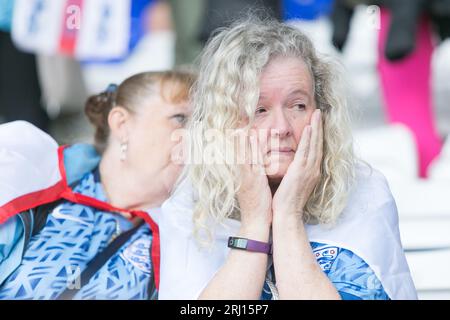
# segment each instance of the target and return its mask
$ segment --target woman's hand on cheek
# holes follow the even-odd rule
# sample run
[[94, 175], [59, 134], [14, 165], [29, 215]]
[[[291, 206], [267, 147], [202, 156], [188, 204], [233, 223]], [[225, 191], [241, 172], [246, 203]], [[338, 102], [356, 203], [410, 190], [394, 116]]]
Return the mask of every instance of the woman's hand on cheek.
[[243, 228], [251, 227], [264, 228], [270, 228], [272, 217], [272, 197], [264, 167], [262, 154], [257, 145], [256, 137], [249, 137], [247, 143], [245, 150], [239, 150], [245, 163], [240, 165], [241, 183], [240, 187], [237, 193], [237, 198], [239, 203], [241, 214], [241, 224]]
[[280, 219], [287, 217], [296, 217], [301, 221], [305, 205], [315, 187], [319, 181], [321, 173], [320, 171], [323, 154], [323, 137], [322, 118], [320, 110], [315, 110], [312, 117], [311, 124], [305, 127], [302, 134], [301, 139], [294, 158], [274, 195], [272, 204], [274, 221]]

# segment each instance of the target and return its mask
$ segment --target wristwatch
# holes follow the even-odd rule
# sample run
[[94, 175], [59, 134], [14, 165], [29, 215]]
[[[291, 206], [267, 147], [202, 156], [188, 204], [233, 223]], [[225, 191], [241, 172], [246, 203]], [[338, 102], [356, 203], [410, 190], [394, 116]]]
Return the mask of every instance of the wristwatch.
[[272, 254], [272, 245], [269, 243], [262, 242], [245, 238], [235, 237], [229, 237], [228, 242], [228, 247], [230, 248], [244, 250], [248, 251], [264, 253], [268, 254]]

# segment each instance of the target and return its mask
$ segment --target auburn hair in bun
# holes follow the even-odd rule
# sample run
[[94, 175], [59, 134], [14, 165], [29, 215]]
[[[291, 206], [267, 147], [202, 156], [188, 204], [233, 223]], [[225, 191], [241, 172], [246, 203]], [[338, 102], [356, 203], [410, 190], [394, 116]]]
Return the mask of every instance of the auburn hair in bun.
[[196, 78], [195, 74], [189, 71], [163, 71], [161, 72], [146, 72], [137, 74], [130, 77], [124, 81], [118, 86], [113, 84], [109, 85], [107, 89], [99, 94], [91, 96], [87, 99], [85, 106], [85, 113], [91, 123], [95, 128], [95, 145], [97, 150], [101, 155], [107, 147], [110, 132], [108, 121], [109, 113], [116, 105], [126, 109], [132, 113], [138, 108], [147, 105], [144, 101], [153, 95], [158, 94], [167, 102], [176, 104], [189, 99], [189, 92]]

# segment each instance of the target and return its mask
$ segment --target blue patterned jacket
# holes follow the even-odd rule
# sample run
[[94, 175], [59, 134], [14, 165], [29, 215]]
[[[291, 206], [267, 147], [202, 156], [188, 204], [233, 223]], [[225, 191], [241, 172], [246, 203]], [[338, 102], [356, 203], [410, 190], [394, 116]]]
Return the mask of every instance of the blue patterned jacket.
[[[0, 225], [0, 287], [8, 276], [9, 277], [20, 264], [26, 247], [32, 236], [38, 232], [47, 218], [39, 215], [39, 208], [35, 208], [21, 213], [8, 220], [6, 223]], [[86, 144], [76, 144], [69, 147], [64, 150], [64, 163], [66, 170], [66, 177], [69, 185], [75, 185], [86, 173], [90, 172], [97, 167], [100, 161], [100, 157], [93, 146]]]

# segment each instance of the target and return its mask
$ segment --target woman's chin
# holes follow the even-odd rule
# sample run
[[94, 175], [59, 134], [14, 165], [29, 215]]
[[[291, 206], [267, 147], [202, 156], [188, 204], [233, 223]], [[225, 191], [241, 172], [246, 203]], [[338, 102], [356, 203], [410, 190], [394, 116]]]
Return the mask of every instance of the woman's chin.
[[267, 175], [269, 179], [277, 179], [281, 180], [283, 178], [287, 171], [289, 166], [292, 161], [292, 159], [288, 159], [284, 160], [285, 159], [278, 159], [282, 161], [270, 161], [268, 165], [266, 167], [266, 175]]
[[266, 174], [270, 183], [272, 184], [275, 183], [280, 183], [283, 178], [285, 175], [287, 170], [287, 166], [275, 166], [271, 165], [271, 166], [266, 168]]

